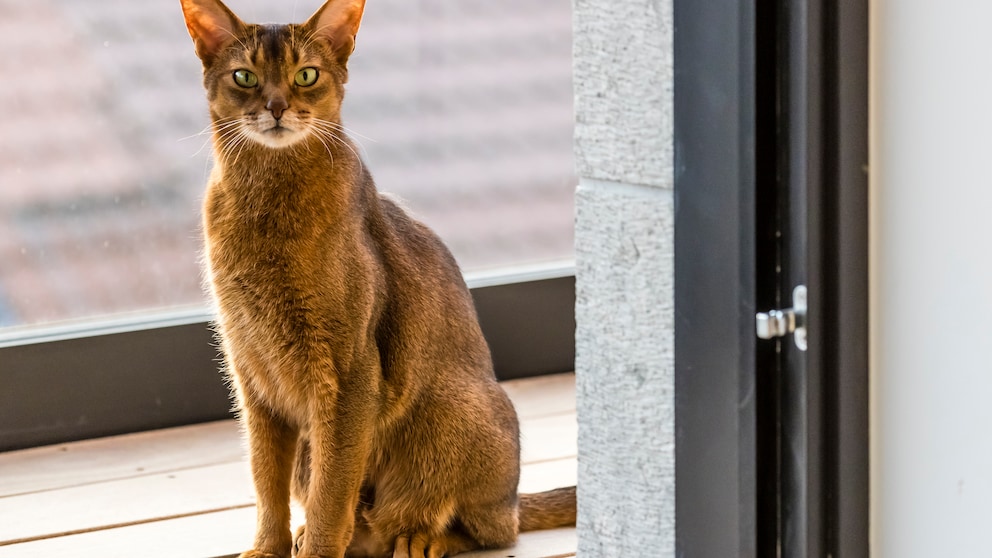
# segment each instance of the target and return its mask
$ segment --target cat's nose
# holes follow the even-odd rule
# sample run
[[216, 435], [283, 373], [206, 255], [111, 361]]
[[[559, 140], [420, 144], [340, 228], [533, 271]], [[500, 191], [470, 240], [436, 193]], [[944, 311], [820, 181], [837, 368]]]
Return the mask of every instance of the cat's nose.
[[280, 119], [284, 111], [288, 108], [288, 104], [284, 97], [280, 95], [270, 98], [266, 105], [266, 109], [270, 110], [275, 119]]

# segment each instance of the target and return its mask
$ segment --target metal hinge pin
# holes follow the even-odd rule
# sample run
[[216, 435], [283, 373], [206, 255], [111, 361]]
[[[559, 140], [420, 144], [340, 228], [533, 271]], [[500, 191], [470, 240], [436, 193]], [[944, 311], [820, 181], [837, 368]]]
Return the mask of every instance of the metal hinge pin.
[[756, 335], [762, 339], [772, 339], [784, 337], [791, 333], [793, 335], [796, 346], [802, 351], [807, 350], [807, 331], [805, 325], [807, 306], [807, 291], [805, 285], [799, 285], [793, 291], [793, 308], [771, 310], [767, 312], [760, 312], [756, 314]]

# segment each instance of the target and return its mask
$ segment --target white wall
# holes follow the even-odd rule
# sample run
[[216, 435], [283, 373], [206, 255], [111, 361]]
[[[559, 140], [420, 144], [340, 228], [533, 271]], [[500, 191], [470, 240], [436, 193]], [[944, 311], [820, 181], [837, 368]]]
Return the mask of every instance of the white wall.
[[992, 0], [874, 0], [872, 30], [873, 54], [872, 253], [873, 301], [873, 556], [887, 558], [992, 556]]

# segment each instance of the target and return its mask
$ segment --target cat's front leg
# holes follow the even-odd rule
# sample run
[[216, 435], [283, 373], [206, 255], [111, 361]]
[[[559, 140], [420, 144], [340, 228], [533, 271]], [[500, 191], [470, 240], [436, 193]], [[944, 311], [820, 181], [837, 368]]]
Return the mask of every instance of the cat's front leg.
[[299, 549], [298, 558], [341, 558], [352, 541], [355, 525], [355, 514], [371, 448], [371, 440], [377, 411], [373, 394], [368, 385], [350, 387], [342, 385], [340, 394], [328, 394], [316, 397], [310, 421], [309, 440], [311, 451], [311, 470], [305, 509], [307, 522], [305, 531], [297, 542]]
[[257, 496], [257, 520], [254, 549], [242, 554], [240, 558], [289, 558], [293, 540], [290, 528], [290, 482], [298, 431], [268, 409], [251, 401], [247, 401], [242, 405], [241, 419], [248, 434], [251, 469]]

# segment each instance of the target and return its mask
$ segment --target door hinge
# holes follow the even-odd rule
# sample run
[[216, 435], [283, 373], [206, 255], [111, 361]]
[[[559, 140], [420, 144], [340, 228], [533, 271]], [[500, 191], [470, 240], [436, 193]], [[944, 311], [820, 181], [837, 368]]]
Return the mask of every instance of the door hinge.
[[793, 300], [791, 308], [771, 310], [767, 312], [760, 312], [756, 314], [756, 335], [762, 339], [772, 339], [784, 337], [791, 333], [798, 350], [807, 351], [806, 313], [807, 309], [807, 290], [805, 285], [798, 285], [793, 291]]

